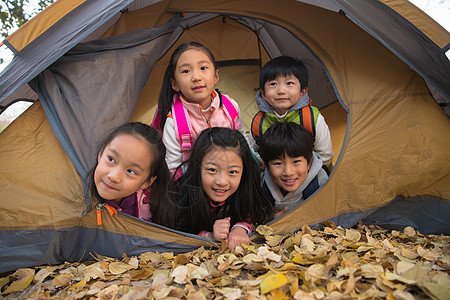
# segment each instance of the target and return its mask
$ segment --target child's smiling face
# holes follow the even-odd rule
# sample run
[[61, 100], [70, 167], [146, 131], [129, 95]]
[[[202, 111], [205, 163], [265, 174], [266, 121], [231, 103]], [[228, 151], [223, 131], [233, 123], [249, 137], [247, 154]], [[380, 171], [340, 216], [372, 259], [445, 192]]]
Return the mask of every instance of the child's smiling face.
[[296, 76], [292, 75], [286, 76], [277, 76], [275, 79], [267, 81], [264, 85], [264, 91], [261, 91], [262, 98], [267, 101], [279, 115], [284, 115], [300, 98], [306, 94], [308, 88], [302, 89], [300, 82]]
[[219, 79], [218, 70], [215, 70], [214, 64], [208, 56], [203, 50], [196, 48], [192, 48], [181, 54], [176, 64], [174, 72], [174, 80], [171, 81], [173, 90], [181, 93], [188, 102], [200, 104], [204, 110], [209, 107], [211, 103], [211, 94], [215, 86]]
[[286, 192], [293, 192], [297, 190], [304, 181], [306, 179], [310, 166], [307, 161], [303, 156], [295, 157], [291, 157], [286, 154], [284, 156], [277, 159], [271, 160], [268, 163], [268, 170], [272, 180], [279, 188]]
[[149, 178], [152, 159], [148, 143], [144, 140], [133, 135], [125, 134], [120, 134], [113, 139], [98, 156], [98, 164], [94, 173], [94, 182], [101, 197], [106, 200], [113, 200], [119, 204], [123, 198], [128, 196], [140, 189], [144, 189], [151, 185], [156, 177]]
[[203, 158], [201, 164], [201, 180], [203, 189], [208, 198], [215, 202], [224, 202], [238, 189], [241, 179], [243, 171], [243, 162], [236, 149], [229, 149], [215, 148], [207, 153]]

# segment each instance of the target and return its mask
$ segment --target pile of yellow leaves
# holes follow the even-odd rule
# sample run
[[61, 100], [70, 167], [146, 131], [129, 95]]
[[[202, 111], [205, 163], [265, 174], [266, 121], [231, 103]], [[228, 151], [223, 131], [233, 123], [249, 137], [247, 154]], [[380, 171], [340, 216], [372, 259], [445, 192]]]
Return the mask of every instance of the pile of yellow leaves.
[[323, 230], [315, 230], [305, 226], [296, 234], [274, 235], [270, 227], [262, 225], [256, 229], [266, 242], [259, 244], [243, 245], [232, 251], [223, 244], [212, 250], [202, 248], [183, 254], [146, 252], [138, 257], [125, 257], [121, 260], [100, 256], [96, 257], [97, 261], [88, 263], [68, 263], [57, 266], [43, 266], [18, 270], [13, 274], [0, 279], [1, 296], [6, 299], [43, 298], [62, 299], [165, 299], [169, 298], [208, 299], [358, 299], [450, 299], [450, 283], [449, 236], [422, 235], [409, 226], [402, 232], [384, 230], [375, 226], [359, 225], [357, 229], [343, 229], [328, 222]]

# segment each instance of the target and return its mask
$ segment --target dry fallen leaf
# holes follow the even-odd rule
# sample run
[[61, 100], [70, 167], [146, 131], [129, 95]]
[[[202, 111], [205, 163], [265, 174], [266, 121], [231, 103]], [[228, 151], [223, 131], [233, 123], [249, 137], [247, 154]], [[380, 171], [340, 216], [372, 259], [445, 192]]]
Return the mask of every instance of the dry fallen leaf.
[[11, 275], [12, 278], [16, 278], [16, 280], [12, 282], [10, 286], [2, 293], [6, 295], [11, 293], [22, 290], [28, 287], [33, 280], [35, 272], [35, 270], [28, 268], [23, 268], [25, 269], [20, 269]]
[[281, 273], [276, 273], [278, 274], [269, 274], [264, 277], [260, 285], [261, 291], [262, 294], [266, 294], [274, 289], [280, 288], [288, 283], [286, 276]]
[[51, 266], [39, 266], [27, 269], [20, 269], [13, 274], [0, 278], [0, 288], [5, 299], [148, 299], [300, 299], [426, 299], [448, 299], [450, 283], [449, 236], [423, 235], [411, 228], [406, 228], [400, 231], [389, 231], [377, 226], [360, 224], [347, 230], [329, 223], [322, 231], [305, 225], [297, 232], [284, 235], [275, 234], [269, 226], [261, 226], [256, 229], [261, 240], [255, 243], [241, 245], [232, 252], [225, 243], [216, 244], [217, 248], [208, 249], [203, 247], [183, 254], [147, 252], [137, 256], [115, 259], [97, 254], [94, 262], [77, 262]]

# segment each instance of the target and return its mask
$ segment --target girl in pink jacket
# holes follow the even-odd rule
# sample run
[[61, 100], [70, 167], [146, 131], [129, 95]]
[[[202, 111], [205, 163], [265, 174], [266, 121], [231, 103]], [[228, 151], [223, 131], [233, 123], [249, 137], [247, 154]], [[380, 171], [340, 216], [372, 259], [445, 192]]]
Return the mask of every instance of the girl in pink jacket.
[[164, 76], [158, 102], [158, 109], [153, 121], [153, 126], [160, 129], [163, 134], [163, 141], [167, 149], [166, 160], [168, 167], [171, 172], [179, 165], [189, 157], [193, 144], [203, 129], [214, 127], [225, 127], [239, 130], [249, 142], [244, 126], [239, 117], [239, 106], [233, 99], [214, 90], [215, 85], [219, 79], [218, 69], [213, 55], [207, 47], [197, 42], [189, 42], [179, 46], [172, 55]]

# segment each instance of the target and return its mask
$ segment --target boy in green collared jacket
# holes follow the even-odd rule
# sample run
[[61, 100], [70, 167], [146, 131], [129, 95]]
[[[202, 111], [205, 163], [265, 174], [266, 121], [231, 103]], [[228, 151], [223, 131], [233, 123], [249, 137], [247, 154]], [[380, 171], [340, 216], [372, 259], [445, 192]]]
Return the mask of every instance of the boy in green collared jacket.
[[260, 138], [264, 133], [273, 123], [280, 122], [293, 122], [301, 125], [313, 134], [314, 141], [314, 151], [320, 155], [327, 171], [331, 171], [330, 169], [334, 152], [331, 140], [330, 132], [325, 120], [317, 108], [313, 106], [308, 94], [308, 74], [305, 65], [300, 61], [292, 57], [286, 56], [281, 56], [273, 59], [264, 65], [260, 73], [260, 90], [257, 92], [256, 99], [259, 111], [253, 118], [251, 129], [251, 135], [259, 147]]

